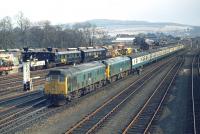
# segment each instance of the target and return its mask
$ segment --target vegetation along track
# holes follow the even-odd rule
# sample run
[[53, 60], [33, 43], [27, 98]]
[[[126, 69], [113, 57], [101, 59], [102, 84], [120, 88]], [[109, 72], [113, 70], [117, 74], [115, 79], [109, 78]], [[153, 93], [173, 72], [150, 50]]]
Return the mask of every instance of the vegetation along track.
[[[150, 79], [158, 73], [158, 70], [163, 69], [166, 65], [167, 64], [163, 64], [161, 65], [156, 67], [148, 73], [136, 81], [131, 84], [130, 86], [123, 90], [119, 93], [108, 100], [102, 105], [97, 109], [78, 122], [74, 125], [68, 130], [67, 130], [66, 134], [73, 133], [91, 133], [97, 130], [106, 120], [119, 110], [142, 86], [147, 83], [149, 79]], [[168, 64], [170, 64], [169, 62]]]

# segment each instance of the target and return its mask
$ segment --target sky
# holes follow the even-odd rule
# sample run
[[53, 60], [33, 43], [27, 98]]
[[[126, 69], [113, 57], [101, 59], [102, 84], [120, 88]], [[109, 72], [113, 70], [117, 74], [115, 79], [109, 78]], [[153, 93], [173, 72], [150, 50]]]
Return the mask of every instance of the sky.
[[0, 0], [0, 19], [6, 16], [12, 17], [12, 19], [16, 19], [16, 15], [21, 11], [28, 18], [33, 22], [41, 21], [44, 20], [48, 20], [52, 22], [52, 24], [71, 23], [84, 21], [92, 19], [105, 19], [128, 20], [138, 20], [154, 22], [172, 22], [200, 26], [200, 0]]

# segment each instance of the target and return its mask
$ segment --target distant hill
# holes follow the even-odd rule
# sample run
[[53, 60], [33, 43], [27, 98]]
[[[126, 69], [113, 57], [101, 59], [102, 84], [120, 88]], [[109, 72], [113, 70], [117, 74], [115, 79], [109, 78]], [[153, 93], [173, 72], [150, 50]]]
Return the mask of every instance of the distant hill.
[[86, 21], [92, 24], [94, 24], [98, 26], [99, 27], [107, 27], [116, 25], [121, 26], [126, 26], [124, 25], [129, 26], [155, 26], [159, 27], [168, 25], [179, 26], [188, 26], [190, 25], [186, 25], [175, 23], [166, 22], [162, 23], [158, 23], [154, 22], [156, 23], [145, 21], [139, 21], [123, 20], [115, 20], [100, 19], [96, 19], [92, 20]]
[[170, 34], [176, 36], [200, 36], [200, 27], [187, 25], [175, 23], [165, 22], [162, 23], [143, 21], [120, 20], [116, 20], [98, 19], [93, 19], [95, 20], [91, 20], [85, 21], [97, 26], [98, 27], [103, 29], [108, 30], [108, 31], [110, 35], [123, 34], [123, 33], [128, 34], [148, 33], [162, 32], [168, 34]]

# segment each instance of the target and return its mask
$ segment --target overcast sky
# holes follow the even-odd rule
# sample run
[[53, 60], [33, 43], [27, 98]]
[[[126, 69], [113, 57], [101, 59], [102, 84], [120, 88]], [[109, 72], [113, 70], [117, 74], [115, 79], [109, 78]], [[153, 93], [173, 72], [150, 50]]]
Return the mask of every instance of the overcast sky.
[[109, 19], [132, 20], [142, 20], [154, 22], [174, 22], [186, 24], [196, 25], [200, 26], [200, 0], [0, 0], [0, 18], [7, 16], [14, 18], [19, 11], [22, 11], [26, 17], [28, 17], [31, 21], [50, 20], [54, 24], [61, 23], [76, 22], [88, 20], [93, 19]]

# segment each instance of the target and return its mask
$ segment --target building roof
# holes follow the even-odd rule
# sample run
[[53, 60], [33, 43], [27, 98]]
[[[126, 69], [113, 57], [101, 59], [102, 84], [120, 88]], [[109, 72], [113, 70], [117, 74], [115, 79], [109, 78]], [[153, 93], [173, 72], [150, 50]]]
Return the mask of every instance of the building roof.
[[121, 38], [123, 37], [117, 37], [119, 38], [115, 38], [117, 39], [112, 41], [113, 42], [133, 42], [135, 39], [135, 37], [125, 37]]

